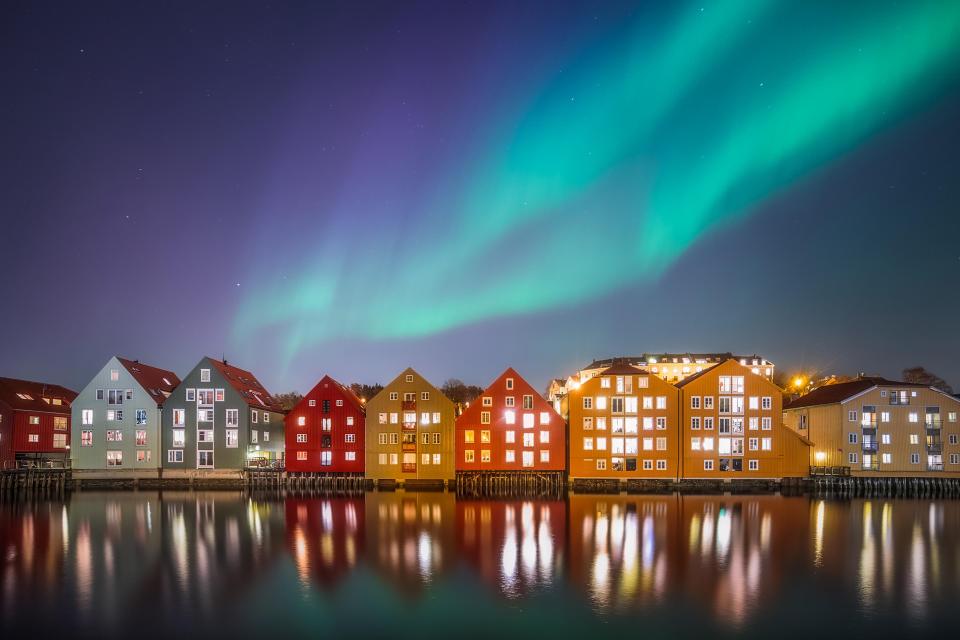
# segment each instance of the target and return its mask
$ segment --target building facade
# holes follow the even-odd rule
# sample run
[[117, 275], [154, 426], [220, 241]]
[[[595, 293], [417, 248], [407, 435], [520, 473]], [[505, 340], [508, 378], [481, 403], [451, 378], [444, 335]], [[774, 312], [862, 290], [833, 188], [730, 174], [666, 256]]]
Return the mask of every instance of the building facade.
[[852, 381], [821, 387], [785, 406], [782, 420], [790, 428], [810, 440], [812, 444], [809, 460], [810, 467], [846, 468], [854, 476], [960, 476], [960, 399], [928, 386], [888, 380], [876, 377], [865, 377]]
[[170, 394], [163, 413], [163, 468], [184, 470], [199, 469], [242, 469], [252, 465], [283, 463], [285, 447], [283, 409], [253, 374], [223, 361], [204, 357]]
[[162, 408], [168, 397], [181, 381], [173, 372], [144, 364], [136, 360], [112, 357], [77, 396], [71, 406], [72, 423], [70, 456], [73, 467], [81, 470], [112, 469], [157, 469], [160, 465], [161, 440], [160, 436]]
[[71, 418], [71, 404], [78, 394], [62, 386], [10, 378], [0, 378], [0, 469], [13, 467], [19, 460], [21, 464], [57, 465], [66, 464], [69, 459]]
[[456, 472], [495, 471], [566, 471], [566, 431], [564, 421], [547, 400], [542, 396], [512, 368], [508, 368], [456, 419]]
[[625, 364], [617, 364], [588, 379], [570, 392], [569, 447], [569, 474], [571, 479], [591, 478], [621, 478], [678, 479], [680, 470], [679, 424], [680, 420], [680, 391], [673, 385], [647, 371]]
[[732, 359], [681, 380], [677, 385], [681, 391], [681, 435], [683, 446], [681, 477], [688, 479], [767, 478], [800, 477], [808, 475], [809, 442], [782, 425], [782, 391], [763, 375], [754, 374], [750, 367]]
[[455, 477], [454, 452], [455, 407], [451, 401], [412, 368], [407, 368], [380, 392], [366, 403], [365, 476], [375, 480], [450, 480]]
[[324, 376], [317, 384], [286, 416], [286, 469], [292, 472], [316, 472], [342, 474], [362, 474], [364, 470], [365, 416], [364, 406], [352, 391], [329, 376]]

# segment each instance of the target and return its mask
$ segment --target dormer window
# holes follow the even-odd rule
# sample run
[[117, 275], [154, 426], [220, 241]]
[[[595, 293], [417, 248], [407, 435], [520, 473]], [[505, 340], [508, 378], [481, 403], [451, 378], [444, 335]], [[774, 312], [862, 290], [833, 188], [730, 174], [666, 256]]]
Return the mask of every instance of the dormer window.
[[27, 400], [33, 400], [32, 396], [28, 394], [24, 393], [18, 393], [16, 394], [20, 399]]

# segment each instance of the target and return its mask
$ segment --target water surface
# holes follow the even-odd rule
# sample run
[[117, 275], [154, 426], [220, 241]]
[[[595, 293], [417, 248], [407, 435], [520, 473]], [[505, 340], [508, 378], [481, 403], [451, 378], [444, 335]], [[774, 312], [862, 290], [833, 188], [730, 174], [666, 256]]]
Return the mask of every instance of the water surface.
[[875, 637], [951, 635], [960, 593], [960, 501], [869, 499], [836, 501], [781, 496], [572, 496], [564, 500], [474, 501], [436, 493], [371, 493], [353, 498], [250, 496], [238, 492], [82, 493], [60, 499], [0, 503], [0, 627], [4, 634], [66, 634], [94, 637], [203, 635], [207, 637], [232, 636], [442, 638], [459, 637], [695, 637], [715, 636], [794, 637], [844, 634]]

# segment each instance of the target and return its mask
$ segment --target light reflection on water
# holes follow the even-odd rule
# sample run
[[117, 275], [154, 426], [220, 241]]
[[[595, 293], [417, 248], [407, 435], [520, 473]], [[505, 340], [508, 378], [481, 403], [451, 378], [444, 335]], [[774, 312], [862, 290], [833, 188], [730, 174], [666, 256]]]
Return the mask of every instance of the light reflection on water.
[[[795, 611], [796, 597], [817, 605], [821, 621], [835, 617], [841, 627], [890, 631], [898, 624], [914, 634], [937, 629], [937, 621], [951, 619], [960, 581], [960, 555], [955, 537], [960, 529], [960, 503], [912, 500], [854, 500], [842, 502], [773, 496], [571, 496], [564, 500], [458, 500], [446, 493], [376, 493], [355, 497], [254, 498], [234, 492], [180, 493], [77, 493], [64, 502], [0, 503], [0, 608], [3, 631], [47, 625], [97, 635], [121, 635], [134, 627], [169, 633], [187, 622], [195, 629], [272, 628], [299, 602], [311, 607], [338, 602], [339, 595], [362, 585], [363, 611], [398, 636], [417, 635], [398, 622], [406, 609], [398, 601], [446, 608], [431, 614], [438, 620], [459, 620], [481, 601], [494, 618], [523, 610], [531, 617], [538, 606], [563, 609], [573, 625], [603, 620], [610, 632], [638, 616], [682, 627], [688, 636], [700, 631], [761, 635], [772, 614]], [[789, 631], [823, 629], [810, 617], [793, 615]], [[442, 623], [419, 634], [443, 636]], [[298, 630], [313, 628], [300, 617]]]

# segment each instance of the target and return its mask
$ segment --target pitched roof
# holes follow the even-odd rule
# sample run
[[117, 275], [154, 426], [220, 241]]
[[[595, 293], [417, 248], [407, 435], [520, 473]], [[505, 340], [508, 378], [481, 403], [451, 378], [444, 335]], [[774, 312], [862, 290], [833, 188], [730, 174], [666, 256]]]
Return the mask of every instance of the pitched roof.
[[282, 406], [266, 389], [252, 373], [223, 361], [208, 357], [208, 361], [218, 370], [229, 383], [244, 399], [248, 405], [254, 408], [263, 408], [280, 413], [284, 413]]
[[852, 381], [822, 386], [784, 406], [784, 410], [813, 406], [839, 403], [874, 387], [882, 386], [916, 388], [929, 386], [922, 384], [887, 380], [881, 377], [864, 377]]
[[117, 359], [138, 383], [156, 401], [158, 406], [161, 406], [180, 382], [179, 377], [171, 371], [144, 364], [136, 360], [130, 360], [118, 356]]
[[[635, 356], [620, 356], [603, 359], [596, 359], [582, 369], [589, 370], [610, 366], [621, 363], [639, 365], [651, 364], [656, 365], [679, 364], [718, 364], [730, 359], [738, 361], [745, 360], [752, 363], [754, 359], [769, 365], [770, 361], [756, 354], [750, 355], [736, 355], [731, 352], [715, 352], [713, 353], [646, 353]], [[689, 362], [682, 362], [685, 358]], [[651, 363], [651, 359], [656, 361]]]
[[365, 412], [365, 405], [356, 395], [351, 388], [341, 383], [329, 375], [324, 375], [315, 387], [327, 381], [335, 385], [343, 394], [346, 400], [351, 403], [354, 407], [362, 412]]
[[[711, 367], [690, 375], [675, 384], [679, 389], [707, 374], [713, 372], [714, 367]], [[729, 359], [726, 361], [734, 361], [739, 367], [739, 361]]]
[[648, 372], [635, 366], [624, 363], [618, 363], [607, 368], [600, 372], [599, 376], [614, 375], [643, 375], [648, 373]]
[[[0, 377], [0, 399], [14, 410], [33, 411], [52, 413], [60, 413], [69, 415], [71, 403], [78, 394], [71, 390], [61, 386], [47, 383]], [[43, 399], [61, 399], [62, 405], [56, 405], [47, 402]], [[17, 394], [22, 394], [28, 397], [22, 397]]]

